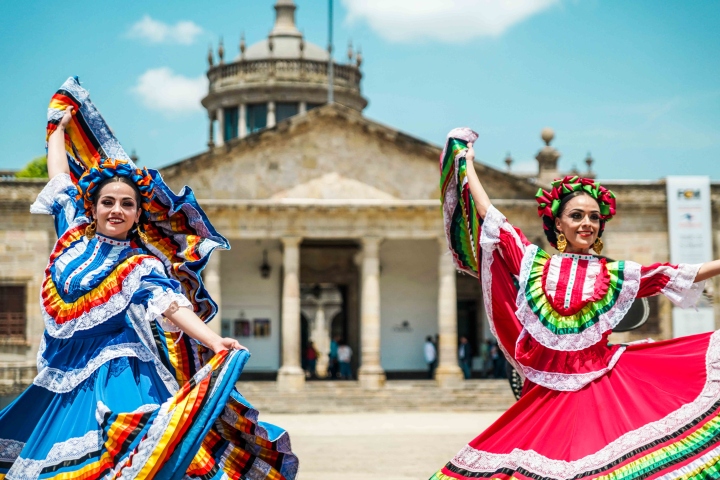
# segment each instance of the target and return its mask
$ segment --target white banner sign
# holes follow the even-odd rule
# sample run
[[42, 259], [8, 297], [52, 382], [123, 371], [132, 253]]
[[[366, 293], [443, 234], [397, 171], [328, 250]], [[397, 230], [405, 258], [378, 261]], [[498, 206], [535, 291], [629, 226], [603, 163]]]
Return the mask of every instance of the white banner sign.
[[[694, 264], [712, 261], [712, 241], [710, 191], [710, 177], [698, 176], [668, 176], [667, 181], [668, 222], [670, 242], [670, 260], [672, 264], [685, 263]], [[715, 325], [713, 308], [709, 302], [702, 300], [697, 309], [685, 309], [673, 308], [673, 333], [675, 337], [714, 330]]]

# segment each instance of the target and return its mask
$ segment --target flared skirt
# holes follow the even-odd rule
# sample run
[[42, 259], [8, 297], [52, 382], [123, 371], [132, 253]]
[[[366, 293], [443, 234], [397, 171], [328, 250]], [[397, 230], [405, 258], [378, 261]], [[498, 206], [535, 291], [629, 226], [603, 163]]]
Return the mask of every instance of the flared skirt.
[[298, 461], [291, 451], [289, 438], [283, 429], [258, 421], [258, 412], [233, 388], [250, 354], [245, 351], [228, 351], [217, 354], [174, 394], [169, 393], [152, 363], [133, 357], [121, 357], [106, 362], [87, 379], [70, 392], [56, 393], [35, 385], [31, 386], [0, 414], [0, 479], [87, 479], [110, 478], [143, 479], [221, 479], [294, 479], [297, 473]]
[[531, 386], [519, 401], [486, 430], [464, 448], [443, 468], [433, 476], [432, 480], [491, 478], [496, 479], [589, 479], [720, 478], [720, 332], [715, 332], [659, 342], [630, 345], [611, 372], [575, 392], [556, 391], [540, 386]]

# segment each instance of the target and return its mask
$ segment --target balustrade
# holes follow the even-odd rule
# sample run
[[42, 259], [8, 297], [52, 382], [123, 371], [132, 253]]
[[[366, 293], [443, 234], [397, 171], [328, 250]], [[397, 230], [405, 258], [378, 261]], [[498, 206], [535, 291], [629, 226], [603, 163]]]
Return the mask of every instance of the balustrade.
[[[307, 81], [314, 83], [318, 80], [325, 82], [328, 74], [328, 66], [327, 62], [299, 59], [262, 59], [264, 60], [240, 61], [228, 64], [217, 65], [209, 70], [208, 75], [210, 82], [210, 90], [212, 91], [216, 82], [232, 79], [252, 81], [254, 77], [274, 77], [279, 79], [302, 82]], [[356, 66], [350, 65], [336, 65], [334, 67], [334, 78], [338, 86], [353, 88], [359, 91], [359, 86], [361, 74]]]

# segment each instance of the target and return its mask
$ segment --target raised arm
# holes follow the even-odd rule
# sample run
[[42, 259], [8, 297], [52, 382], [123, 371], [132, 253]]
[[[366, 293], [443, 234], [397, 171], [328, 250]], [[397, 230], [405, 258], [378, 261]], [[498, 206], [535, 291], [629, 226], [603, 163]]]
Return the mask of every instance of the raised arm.
[[694, 282], [700, 282], [709, 279], [718, 275], [720, 275], [720, 260], [713, 260], [713, 261], [702, 264], [695, 278]]
[[230, 338], [223, 338], [214, 332], [190, 309], [173, 305], [164, 314], [173, 324], [191, 337], [205, 345], [216, 353], [228, 349], [247, 349], [234, 339]]
[[67, 157], [65, 149], [65, 129], [71, 120], [73, 107], [67, 107], [63, 117], [60, 121], [56, 129], [50, 136], [48, 140], [48, 147], [47, 162], [49, 179], [51, 179], [60, 174], [65, 173], [69, 174], [69, 166], [67, 161]]
[[466, 156], [467, 167], [466, 169], [467, 173], [468, 185], [476, 206], [479, 216], [484, 219], [491, 204], [491, 202], [480, 181], [475, 170], [474, 165], [475, 153], [472, 143], [468, 143], [468, 150]]

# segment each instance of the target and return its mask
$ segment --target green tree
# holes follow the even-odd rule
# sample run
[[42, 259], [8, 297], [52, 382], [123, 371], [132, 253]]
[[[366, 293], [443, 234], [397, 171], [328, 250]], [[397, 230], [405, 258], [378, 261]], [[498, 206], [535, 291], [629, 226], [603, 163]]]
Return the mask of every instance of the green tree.
[[15, 178], [48, 178], [47, 157], [45, 156], [41, 156], [32, 160], [22, 169], [15, 173]]

